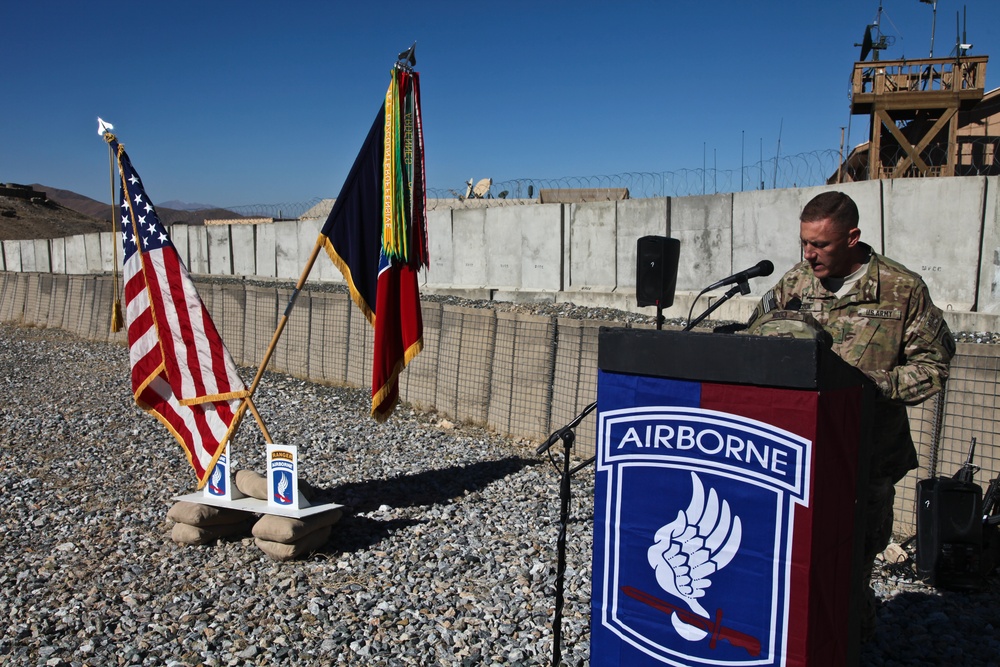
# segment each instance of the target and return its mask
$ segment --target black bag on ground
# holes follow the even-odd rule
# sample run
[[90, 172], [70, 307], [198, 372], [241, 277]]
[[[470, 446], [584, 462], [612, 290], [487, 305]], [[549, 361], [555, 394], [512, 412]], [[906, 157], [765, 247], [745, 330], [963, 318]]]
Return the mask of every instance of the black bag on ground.
[[936, 477], [919, 481], [917, 485], [917, 508], [916, 525], [917, 537], [916, 562], [918, 575], [931, 585], [939, 588], [978, 589], [983, 585], [983, 531], [982, 488], [976, 483], [950, 478]]

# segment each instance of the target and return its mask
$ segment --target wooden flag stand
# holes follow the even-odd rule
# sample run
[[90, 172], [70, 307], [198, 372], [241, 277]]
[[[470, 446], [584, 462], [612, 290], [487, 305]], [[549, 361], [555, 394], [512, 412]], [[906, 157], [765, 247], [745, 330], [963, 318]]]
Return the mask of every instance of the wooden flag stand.
[[[252, 397], [264, 374], [299, 294], [311, 271], [320, 251], [323, 247], [325, 237], [321, 234], [317, 239], [315, 246], [297, 283], [250, 386], [248, 395], [240, 406], [240, 418], [248, 407], [262, 432], [267, 448], [267, 460], [268, 500], [263, 500], [246, 496], [236, 488], [231, 475], [233, 464], [227, 441], [225, 453], [220, 456], [203, 490], [173, 498], [178, 500], [246, 511], [261, 514], [273, 514], [286, 517], [301, 518], [344, 506], [333, 503], [312, 505], [302, 496], [298, 486], [298, 462], [297, 447], [274, 444], [269, 432], [252, 401]], [[282, 479], [287, 486], [282, 487]]]
[[301, 290], [323, 245], [324, 238], [321, 234], [291, 296], [249, 389], [249, 396], [245, 398], [241, 408], [248, 407], [257, 421], [266, 442], [266, 456], [267, 500], [249, 497], [236, 488], [231, 475], [233, 466], [228, 443], [224, 454], [220, 456], [203, 490], [174, 498], [179, 500], [264, 514], [273, 514], [287, 517], [302, 518], [344, 506], [333, 503], [313, 505], [302, 496], [298, 483], [298, 457], [296, 445], [275, 445], [251, 399], [262, 377]]
[[[204, 492], [189, 494], [178, 499], [269, 514], [296, 517], [301, 517], [339, 507], [333, 503], [313, 507], [303, 498], [298, 489], [298, 456], [295, 446], [275, 445], [251, 399], [267, 367], [297, 299], [309, 275], [320, 252], [328, 241], [327, 235], [321, 232], [290, 297], [248, 391], [239, 408], [238, 420], [249, 409], [257, 422], [267, 444], [267, 467], [268, 499], [264, 501], [245, 497], [232, 485], [229, 477], [232, 466], [228, 445], [225, 454], [218, 459], [215, 469], [209, 473], [209, 481]], [[395, 68], [409, 72], [415, 64], [415, 43], [408, 50], [399, 54]]]

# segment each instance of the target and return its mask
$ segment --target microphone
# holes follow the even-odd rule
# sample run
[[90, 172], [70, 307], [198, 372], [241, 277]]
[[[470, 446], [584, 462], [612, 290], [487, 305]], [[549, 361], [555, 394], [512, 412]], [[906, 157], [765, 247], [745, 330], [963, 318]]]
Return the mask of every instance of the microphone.
[[751, 278], [766, 276], [771, 275], [774, 269], [773, 263], [768, 260], [762, 260], [757, 264], [750, 268], [732, 275], [714, 283], [703, 291], [709, 291], [727, 285], [746, 282]]

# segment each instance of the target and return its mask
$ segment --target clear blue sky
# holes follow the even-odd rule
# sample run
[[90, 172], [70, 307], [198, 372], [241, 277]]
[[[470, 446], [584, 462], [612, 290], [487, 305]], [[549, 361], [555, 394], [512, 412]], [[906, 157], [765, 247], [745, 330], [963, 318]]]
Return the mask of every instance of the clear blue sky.
[[[840, 127], [849, 125], [849, 77], [866, 24], [877, 17], [878, 0], [803, 0], [793, 2], [735, 0], [437, 2], [172, 1], [123, 3], [38, 0], [3, 4], [0, 49], [0, 182], [42, 183], [103, 200], [110, 199], [107, 148], [97, 133], [97, 116], [112, 122], [155, 202], [178, 200], [228, 206], [303, 201], [337, 195], [384, 94], [395, 55], [415, 41], [422, 87], [428, 187], [460, 189], [466, 179], [558, 178], [702, 168], [733, 169], [775, 156], [780, 133], [781, 155], [840, 148]], [[934, 56], [947, 56], [955, 44], [956, 18], [966, 6], [971, 54], [993, 56], [987, 70], [987, 90], [1000, 86], [1000, 0], [938, 1]], [[918, 0], [883, 0], [882, 30], [896, 39], [882, 59], [929, 56], [933, 7]], [[850, 144], [865, 141], [867, 118], [850, 120]]]

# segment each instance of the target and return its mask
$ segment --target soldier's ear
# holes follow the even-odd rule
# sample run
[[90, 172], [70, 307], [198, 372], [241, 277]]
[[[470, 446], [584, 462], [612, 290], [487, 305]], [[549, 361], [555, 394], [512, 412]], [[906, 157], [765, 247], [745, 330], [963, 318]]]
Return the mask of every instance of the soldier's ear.
[[859, 228], [856, 227], [849, 230], [847, 240], [848, 238], [848, 247], [855, 247], [860, 240], [861, 232]]

